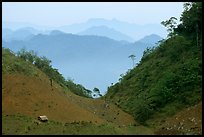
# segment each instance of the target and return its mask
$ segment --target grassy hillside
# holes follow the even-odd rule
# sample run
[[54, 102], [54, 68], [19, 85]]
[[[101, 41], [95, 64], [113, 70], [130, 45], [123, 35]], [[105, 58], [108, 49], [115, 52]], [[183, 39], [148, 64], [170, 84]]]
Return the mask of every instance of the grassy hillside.
[[58, 69], [53, 68], [51, 64], [51, 60], [50, 60], [43, 56], [44, 57], [38, 57], [36, 53], [32, 50], [30, 51], [26, 51], [25, 49], [21, 49], [20, 51], [15, 54], [14, 52], [7, 48], [3, 48], [2, 46], [2, 73], [5, 74], [16, 74], [16, 73], [28, 76], [38, 76], [46, 74], [49, 79], [54, 81], [56, 82], [62, 87], [66, 90], [68, 89], [72, 92], [78, 95], [85, 97], [91, 97], [91, 91], [85, 88], [81, 85], [80, 84], [76, 84], [71, 80], [65, 80], [65, 79], [58, 71]]
[[2, 72], [3, 76], [5, 74], [17, 73], [29, 76], [39, 75], [40, 72], [35, 68], [33, 66], [30, 62], [22, 61], [22, 59], [21, 58], [17, 58], [13, 52], [9, 49], [5, 48], [2, 48]]
[[[157, 48], [148, 49], [145, 51], [142, 59], [138, 66], [131, 70], [124, 76], [122, 77], [120, 82], [110, 87], [105, 98], [110, 100], [127, 112], [133, 115], [136, 121], [141, 122], [139, 123], [147, 124], [146, 121], [152, 119], [156, 117], [161, 117], [165, 118], [173, 115], [179, 111], [187, 107], [192, 106], [198, 103], [202, 100], [202, 47], [201, 30], [191, 28], [197, 26], [194, 24], [199, 24], [198, 28], [201, 28], [202, 22], [201, 23], [200, 13], [202, 9], [202, 5], [199, 3], [193, 3], [192, 8], [186, 8], [182, 15], [181, 24], [174, 28], [170, 28], [169, 30], [173, 30], [169, 34], [169, 38], [161, 42]], [[168, 27], [172, 25], [173, 20], [168, 20], [165, 25]], [[188, 21], [187, 15], [192, 18], [192, 22], [185, 23]]]

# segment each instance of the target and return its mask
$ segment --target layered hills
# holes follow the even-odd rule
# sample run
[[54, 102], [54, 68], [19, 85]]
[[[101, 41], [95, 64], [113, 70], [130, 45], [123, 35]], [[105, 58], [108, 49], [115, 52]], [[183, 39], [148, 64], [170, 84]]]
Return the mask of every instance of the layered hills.
[[[76, 82], [81, 84], [92, 90], [94, 87], [98, 87], [104, 95], [110, 83], [116, 83], [120, 74], [125, 73], [125, 71], [132, 67], [132, 61], [128, 57], [129, 55], [134, 54], [136, 55], [135, 62], [137, 63], [141, 59], [144, 50], [148, 47], [153, 47], [158, 39], [154, 39], [154, 43], [147, 40], [145, 41], [149, 43], [136, 42], [132, 43], [121, 41], [117, 41], [104, 36], [86, 35], [81, 36], [73, 34], [66, 33], [56, 30], [55, 30], [47, 34], [39, 34], [35, 35], [29, 39], [25, 40], [21, 40], [3, 41], [3, 46], [11, 49], [16, 53], [23, 48], [27, 50], [33, 50], [42, 56], [45, 56], [52, 60], [52, 65], [57, 68], [58, 68], [65, 78], [70, 77], [76, 81]], [[104, 80], [104, 73], [107, 76]], [[98, 71], [103, 72], [103, 74], [98, 72]]]

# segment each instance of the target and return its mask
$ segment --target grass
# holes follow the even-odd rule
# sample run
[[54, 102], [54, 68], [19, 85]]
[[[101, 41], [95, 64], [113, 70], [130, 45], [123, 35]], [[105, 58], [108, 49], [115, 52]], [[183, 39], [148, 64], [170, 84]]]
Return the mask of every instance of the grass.
[[110, 123], [100, 125], [96, 125], [92, 123], [88, 122], [80, 122], [68, 123], [49, 120], [48, 122], [41, 122], [36, 119], [38, 118], [32, 118], [27, 116], [21, 115], [2, 115], [2, 134], [5, 135], [126, 135], [132, 135], [130, 134], [138, 135], [142, 135], [153, 134], [153, 133], [152, 129], [142, 126], [133, 126], [121, 127], [117, 127], [117, 125], [109, 124]]
[[2, 134], [5, 135], [64, 135], [86, 135], [93, 134], [91, 135], [116, 134], [120, 134], [119, 131], [112, 126], [108, 124], [106, 124], [98, 126], [88, 122], [64, 123], [50, 120], [47, 122], [40, 122], [40, 124], [37, 124], [38, 120], [34, 118], [29, 117], [20, 115], [3, 115], [2, 118]]
[[16, 57], [15, 55], [11, 50], [2, 48], [2, 73], [17, 73], [29, 76], [37, 76], [38, 74], [38, 70], [34, 67], [33, 66], [33, 65], [28, 62], [26, 62], [21, 59]]

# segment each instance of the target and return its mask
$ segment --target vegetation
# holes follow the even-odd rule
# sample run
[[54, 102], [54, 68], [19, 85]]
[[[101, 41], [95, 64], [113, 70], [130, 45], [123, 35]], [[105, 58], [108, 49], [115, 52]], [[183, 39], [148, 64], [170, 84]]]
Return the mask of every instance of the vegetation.
[[51, 80], [53, 80], [66, 89], [67, 88], [74, 93], [81, 96], [88, 97], [90, 98], [91, 96], [92, 91], [89, 90], [85, 88], [81, 85], [80, 84], [76, 84], [71, 80], [70, 79], [66, 80], [65, 79], [58, 71], [58, 69], [53, 68], [51, 64], [51, 60], [47, 59], [45, 56], [41, 57], [38, 57], [36, 52], [32, 51], [34, 50], [28, 51], [27, 52], [24, 48], [17, 52], [17, 54], [16, 54], [9, 49], [5, 48], [2, 47], [2, 72], [5, 73], [18, 73], [27, 75], [32, 76], [38, 75], [38, 72], [36, 68], [34, 67], [36, 67], [46, 74]]
[[136, 56], [133, 54], [132, 54], [127, 58], [131, 58], [133, 62], [133, 69], [135, 64], [134, 61]]
[[2, 46], [2, 74], [9, 73], [17, 73], [26, 75], [31, 76], [38, 75], [38, 71], [35, 69], [31, 63], [24, 61], [23, 62], [21, 58], [18, 58], [16, 57], [14, 51], [13, 53], [10, 49], [4, 48]]
[[169, 35], [167, 39], [160, 42], [159, 46], [155, 48], [146, 50], [138, 66], [130, 71], [121, 78], [120, 82], [110, 87], [105, 97], [108, 98], [128, 113], [132, 114], [137, 121], [143, 124], [157, 114], [162, 113], [166, 116], [172, 115], [183, 108], [194, 105], [202, 100], [202, 36], [202, 30], [201, 32], [202, 24], [202, 2], [193, 2], [191, 3], [185, 3], [183, 12], [180, 19], [181, 23], [176, 26], [174, 17], [170, 18], [170, 20], [162, 22], [163, 25], [167, 27], [169, 31]]
[[66, 122], [61, 122], [50, 120], [47, 122], [41, 122], [35, 118], [18, 114], [19, 115], [2, 115], [2, 125], [7, 125], [2, 127], [2, 134], [5, 135], [126, 135], [128, 134], [133, 135], [131, 134], [140, 135], [152, 135], [153, 133], [152, 129], [147, 128], [143, 126], [136, 126], [138, 127], [133, 126], [123, 127], [119, 127], [109, 123], [105, 123], [100, 125], [97, 125], [91, 122], [82, 121]]
[[55, 135], [87, 135], [91, 134], [94, 135], [94, 134], [98, 135], [117, 134], [121, 134], [121, 133], [118, 129], [111, 125], [110, 124], [96, 125], [93, 123], [83, 121], [70, 123], [54, 121], [50, 120], [47, 122], [41, 122], [36, 119], [27, 116], [21, 115], [3, 115], [2, 117], [2, 121], [3, 125], [7, 125], [8, 126], [3, 126], [2, 130], [2, 134], [7, 135]]
[[93, 96], [96, 97], [100, 96], [101, 98], [102, 94], [100, 94], [100, 90], [99, 89], [95, 87], [93, 90], [93, 94], [94, 92]]

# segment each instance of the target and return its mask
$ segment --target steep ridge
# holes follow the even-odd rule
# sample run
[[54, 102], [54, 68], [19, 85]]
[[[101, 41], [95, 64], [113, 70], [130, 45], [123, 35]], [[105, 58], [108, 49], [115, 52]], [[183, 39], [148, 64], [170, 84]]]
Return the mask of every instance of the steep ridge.
[[[188, 3], [182, 14], [181, 19], [182, 22], [172, 30], [166, 39], [161, 41], [158, 47], [147, 49], [144, 53], [142, 58], [139, 64], [123, 76], [121, 78], [119, 82], [109, 88], [105, 97], [117, 105], [125, 111], [134, 116], [135, 120], [144, 125], [147, 125], [156, 129], [159, 125], [162, 130], [154, 133], [159, 134], [198, 134], [202, 134], [202, 126], [201, 122], [202, 110], [202, 40], [202, 21], [200, 17], [202, 12], [202, 3]], [[161, 23], [169, 29], [168, 25], [172, 25], [174, 20], [174, 16], [168, 20]], [[188, 18], [194, 18], [195, 20], [190, 23]]]

